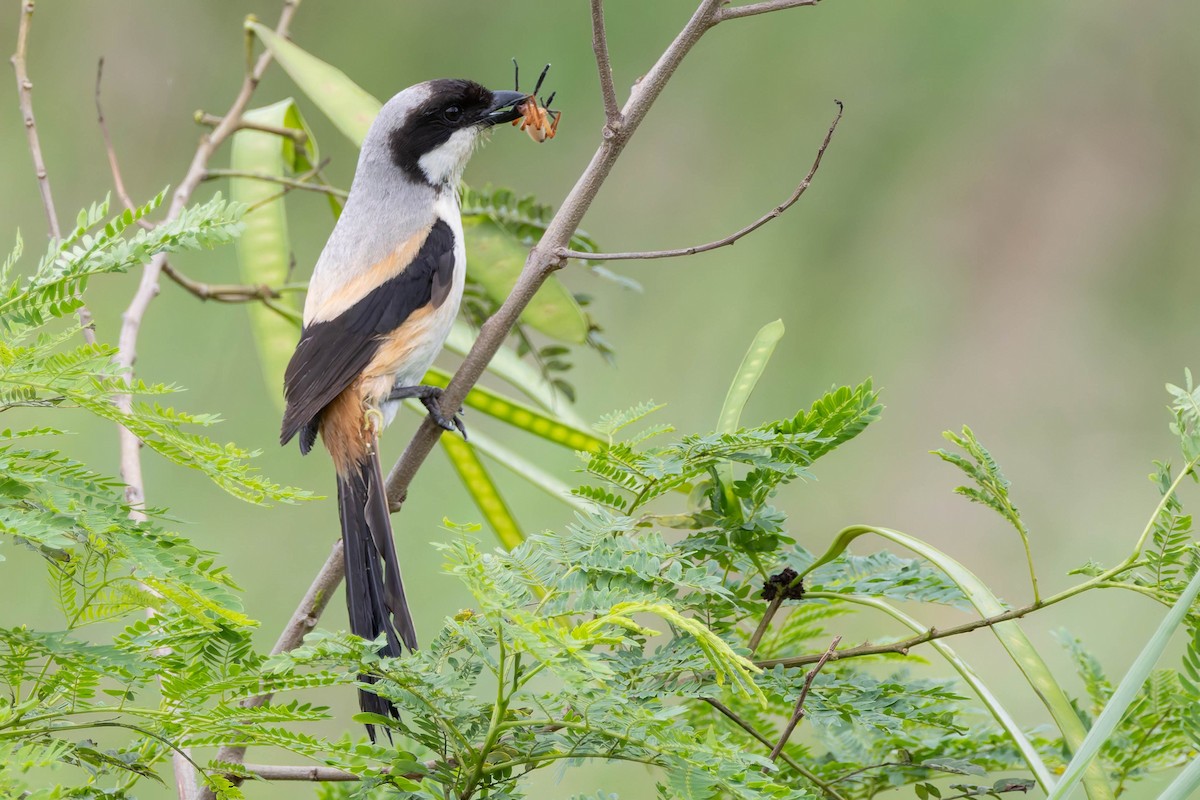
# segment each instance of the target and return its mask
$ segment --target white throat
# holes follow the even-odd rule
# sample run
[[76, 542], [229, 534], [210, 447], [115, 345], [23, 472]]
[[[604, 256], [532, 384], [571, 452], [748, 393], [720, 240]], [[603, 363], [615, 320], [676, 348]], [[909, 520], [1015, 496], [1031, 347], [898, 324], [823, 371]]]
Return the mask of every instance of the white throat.
[[474, 126], [457, 130], [449, 139], [437, 148], [420, 157], [418, 164], [428, 180], [433, 186], [456, 185], [475, 146], [479, 131]]

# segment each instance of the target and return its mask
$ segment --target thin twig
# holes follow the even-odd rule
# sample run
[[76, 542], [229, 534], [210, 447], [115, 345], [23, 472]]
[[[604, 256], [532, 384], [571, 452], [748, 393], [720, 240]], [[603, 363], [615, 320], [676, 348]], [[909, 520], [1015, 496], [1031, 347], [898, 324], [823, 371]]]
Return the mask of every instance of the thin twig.
[[[27, 0], [21, 4], [21, 15], [18, 32], [16, 49], [10, 60], [14, 70], [18, 91], [19, 106], [34, 167], [39, 190], [51, 237], [56, 241], [61, 241], [62, 235], [52, 195], [51, 188], [36, 126], [32, 102], [33, 84], [28, 75], [26, 58], [28, 37], [35, 8], [34, 0]], [[90, 345], [97, 343], [91, 313], [85, 305], [80, 305], [76, 313], [85, 342]]]
[[621, 125], [622, 117], [615, 90], [604, 20], [603, 0], [591, 0], [591, 10], [593, 37], [593, 48], [598, 71], [606, 123], [603, 136], [610, 139]]
[[303, 180], [270, 174], [228, 169], [212, 169], [205, 171], [202, 179], [206, 181], [221, 178], [237, 178], [250, 179], [279, 184], [290, 188], [323, 193], [344, 199], [348, 196], [348, 192], [329, 185], [309, 183]]
[[[712, 698], [702, 698], [706, 703], [736, 724], [762, 744], [771, 748], [774, 744], [742, 717], [719, 701]], [[815, 785], [819, 787], [829, 800], [846, 800], [846, 798], [834, 789], [830, 784], [825, 782], [786, 753], [781, 753], [780, 758], [790, 767]]]
[[835, 637], [827, 649], [817, 661], [815, 666], [807, 674], [800, 694], [797, 700], [793, 713], [778, 742], [772, 750], [769, 756], [770, 761], [775, 761], [780, 755], [798, 724], [804, 716], [804, 705], [814, 680], [822, 668], [834, 654], [842, 638], [840, 635]]
[[716, 21], [720, 22], [767, 13], [793, 8], [817, 5], [821, 0], [769, 0], [761, 2], [724, 9], [718, 13]]
[[[248, 214], [258, 208], [262, 207], [283, 197], [293, 191], [293, 187], [289, 186], [284, 186], [280, 191], [264, 197], [247, 207], [246, 213]], [[326, 157], [311, 169], [295, 176], [294, 180], [301, 182], [306, 182], [315, 177], [324, 180], [320, 172], [331, 162], [331, 158]]]
[[[307, 133], [300, 129], [272, 125], [250, 121], [243, 119], [237, 125], [237, 130], [253, 130], [276, 135], [281, 137], [293, 139], [299, 145], [304, 145], [308, 139]], [[194, 119], [198, 124], [209, 127], [216, 127], [222, 123], [224, 118], [199, 110], [195, 112]]]
[[[136, 206], [126, 189], [119, 163], [106, 121], [101, 102], [101, 91], [104, 60], [102, 56], [98, 61], [94, 98], [97, 114], [97, 119], [104, 143], [115, 190], [124, 207], [131, 211], [136, 211]], [[153, 227], [153, 223], [144, 219], [137, 220], [141, 226], [148, 229]]]
[[[274, 781], [337, 782], [353, 782], [361, 780], [359, 776], [336, 768], [320, 766], [301, 766], [279, 765], [245, 764], [244, 769], [261, 780]], [[410, 772], [403, 775], [407, 779], [420, 781], [442, 764], [438, 761], [432, 760], [424, 763], [427, 772]]]
[[809, 171], [787, 200], [753, 222], [732, 234], [721, 239], [704, 244], [683, 248], [652, 251], [608, 253], [588, 253], [571, 250], [564, 246], [557, 251], [558, 255], [563, 258], [580, 259], [591, 261], [644, 260], [687, 256], [709, 251], [734, 244], [739, 240], [780, 216], [796, 203], [809, 187], [819, 167], [843, 114], [844, 107], [841, 101], [836, 101], [838, 110], [819, 148], [814, 161]]
[[[837, 652], [832, 656], [833, 660], [837, 660], [883, 654], [893, 654], [906, 655], [911, 648], [931, 641], [962, 634], [1010, 620], [1022, 617], [1047, 605], [1047, 603], [1033, 604], [955, 626], [941, 629], [932, 627], [922, 634], [888, 644], [875, 645], [868, 643]], [[757, 666], [766, 669], [776, 666], [795, 667], [819, 661], [820, 657], [809, 655], [801, 656], [760, 660], [755, 662]]]

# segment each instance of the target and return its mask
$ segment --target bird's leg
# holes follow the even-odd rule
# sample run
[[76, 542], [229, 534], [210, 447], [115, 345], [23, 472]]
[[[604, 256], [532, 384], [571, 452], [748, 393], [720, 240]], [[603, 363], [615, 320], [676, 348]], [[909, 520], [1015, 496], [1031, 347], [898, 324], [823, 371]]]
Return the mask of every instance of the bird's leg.
[[440, 399], [443, 393], [443, 388], [429, 385], [417, 385], [413, 386], [394, 386], [387, 399], [395, 401], [411, 398], [415, 398], [421, 401], [436, 424], [448, 431], [458, 430], [465, 440], [468, 438], [464, 424], [459, 416], [462, 410], [448, 417], [443, 413], [440, 407]]

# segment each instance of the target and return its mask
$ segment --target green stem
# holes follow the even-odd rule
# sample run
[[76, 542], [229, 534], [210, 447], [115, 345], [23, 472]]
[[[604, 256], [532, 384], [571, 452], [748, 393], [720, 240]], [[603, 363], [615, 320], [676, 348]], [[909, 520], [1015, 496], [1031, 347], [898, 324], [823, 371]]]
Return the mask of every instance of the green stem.
[[503, 637], [498, 636], [498, 667], [496, 671], [497, 685], [496, 697], [484, 743], [478, 752], [475, 764], [470, 778], [460, 793], [461, 800], [468, 800], [473, 794], [476, 787], [484, 775], [487, 758], [499, 738], [502, 727], [502, 721], [506, 713], [508, 697], [505, 693], [507, 681], [505, 676], [507, 653]]

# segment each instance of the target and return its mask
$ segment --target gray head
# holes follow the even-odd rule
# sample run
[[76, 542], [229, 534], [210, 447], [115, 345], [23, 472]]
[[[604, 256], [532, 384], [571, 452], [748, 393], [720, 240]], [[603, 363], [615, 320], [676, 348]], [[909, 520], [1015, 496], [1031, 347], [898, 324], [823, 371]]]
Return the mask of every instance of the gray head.
[[359, 173], [370, 161], [372, 171], [392, 171], [381, 168], [385, 162], [401, 171], [408, 180], [438, 189], [455, 186], [480, 134], [495, 124], [513, 121], [521, 115], [516, 109], [527, 96], [513, 91], [492, 91], [472, 81], [457, 79], [438, 79], [415, 85], [402, 91], [386, 103], [372, 125], [364, 141]]

